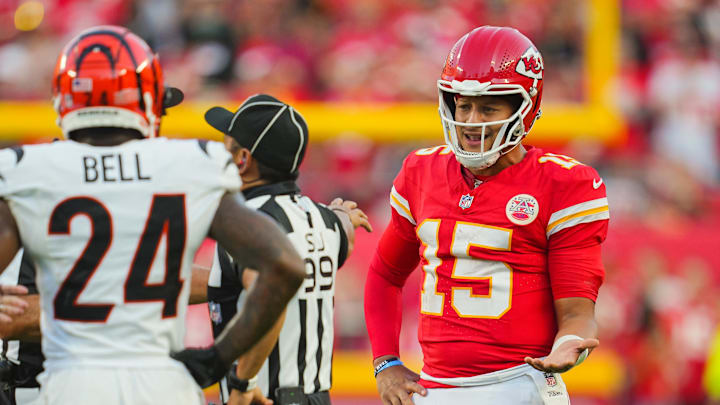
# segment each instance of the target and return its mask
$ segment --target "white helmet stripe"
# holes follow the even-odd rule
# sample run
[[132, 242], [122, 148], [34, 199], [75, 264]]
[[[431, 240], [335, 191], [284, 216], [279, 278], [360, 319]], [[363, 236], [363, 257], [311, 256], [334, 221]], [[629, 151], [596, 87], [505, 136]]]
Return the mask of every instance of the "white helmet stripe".
[[[260, 143], [263, 138], [268, 131], [273, 125], [283, 112], [287, 109], [287, 105], [283, 105], [283, 106], [275, 115], [267, 125], [262, 132], [258, 137], [258, 138], [253, 145], [250, 151], [251, 154], [255, 152], [255, 150]], [[231, 126], [232, 128], [232, 123]]]
[[302, 128], [295, 118], [295, 112], [299, 115], [304, 119], [300, 113], [295, 110], [290, 106], [290, 116], [293, 123], [298, 129], [299, 141], [298, 149], [297, 149], [291, 170], [292, 173], [296, 170], [300, 153], [304, 145], [304, 140], [305, 138], [304, 133]]

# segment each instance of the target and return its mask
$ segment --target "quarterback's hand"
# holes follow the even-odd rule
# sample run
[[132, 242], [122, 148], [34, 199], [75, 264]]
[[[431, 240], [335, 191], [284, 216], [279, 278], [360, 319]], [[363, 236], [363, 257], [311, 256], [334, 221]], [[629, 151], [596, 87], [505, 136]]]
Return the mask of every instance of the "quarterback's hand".
[[327, 206], [332, 210], [344, 212], [348, 215], [354, 228], [363, 227], [367, 232], [372, 232], [372, 227], [369, 222], [367, 215], [358, 207], [356, 202], [339, 198], [336, 198]]
[[253, 404], [268, 405], [272, 405], [273, 401], [266, 398], [262, 393], [259, 387], [257, 387], [250, 391], [243, 393], [237, 390], [231, 390], [230, 395], [226, 404], [227, 405], [248, 405]]
[[537, 358], [525, 357], [524, 361], [539, 371], [546, 372], [551, 372], [562, 373], [574, 367], [579, 357], [585, 349], [591, 351], [599, 345], [599, 340], [590, 338], [581, 340], [570, 340], [563, 343], [543, 359]]
[[12, 316], [22, 315], [29, 304], [24, 299], [19, 297], [21, 295], [28, 295], [28, 290], [26, 287], [17, 285], [8, 285], [0, 284], [0, 322], [12, 322]]
[[423, 396], [427, 396], [427, 390], [417, 382], [420, 378], [418, 374], [407, 368], [403, 365], [398, 365], [387, 368], [379, 373], [376, 378], [377, 388], [381, 399], [384, 405], [412, 405], [413, 402], [411, 398], [413, 393], [417, 393]]
[[201, 349], [186, 349], [182, 351], [171, 353], [170, 357], [183, 363], [197, 383], [203, 388], [205, 388], [219, 381], [227, 372], [229, 367], [222, 362], [217, 351], [214, 346]]

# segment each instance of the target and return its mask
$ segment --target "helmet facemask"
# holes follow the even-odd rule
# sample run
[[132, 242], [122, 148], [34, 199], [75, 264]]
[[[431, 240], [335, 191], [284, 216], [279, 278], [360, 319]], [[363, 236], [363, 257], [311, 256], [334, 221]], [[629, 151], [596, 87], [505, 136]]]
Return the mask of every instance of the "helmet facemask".
[[[523, 123], [525, 117], [533, 108], [532, 98], [521, 85], [481, 83], [475, 80], [455, 81], [438, 80], [439, 98], [439, 112], [443, 126], [445, 141], [452, 149], [458, 161], [467, 168], [480, 170], [492, 166], [503, 154], [507, 153], [517, 146], [527, 133]], [[468, 96], [500, 96], [517, 94], [522, 97], [522, 101], [516, 111], [507, 118], [502, 120], [474, 123], [459, 122], [455, 120], [455, 95]], [[466, 151], [462, 148], [456, 126], [481, 128], [481, 152]], [[502, 125], [499, 130], [491, 146], [485, 151], [485, 137], [489, 135], [488, 127]]]

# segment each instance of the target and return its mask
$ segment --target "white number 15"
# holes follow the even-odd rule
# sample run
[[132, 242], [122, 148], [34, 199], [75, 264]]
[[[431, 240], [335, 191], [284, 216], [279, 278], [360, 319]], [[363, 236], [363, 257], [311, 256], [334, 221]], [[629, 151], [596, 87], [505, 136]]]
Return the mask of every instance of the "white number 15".
[[[455, 225], [450, 246], [450, 251], [453, 257], [445, 260], [452, 260], [453, 264], [451, 278], [459, 280], [487, 280], [489, 287], [488, 295], [473, 294], [472, 287], [451, 286], [450, 291], [450, 304], [460, 317], [498, 319], [510, 309], [512, 302], [512, 269], [505, 263], [498, 261], [478, 259], [470, 256], [469, 251], [471, 247], [478, 247], [500, 251], [509, 251], [511, 247], [512, 230], [503, 228], [458, 221]], [[444, 313], [445, 293], [438, 292], [438, 280], [437, 269], [442, 263], [442, 259], [438, 258], [440, 219], [429, 219], [422, 222], [417, 229], [417, 235], [425, 247], [423, 255], [428, 263], [422, 267], [425, 273], [421, 296], [421, 313], [440, 316]]]

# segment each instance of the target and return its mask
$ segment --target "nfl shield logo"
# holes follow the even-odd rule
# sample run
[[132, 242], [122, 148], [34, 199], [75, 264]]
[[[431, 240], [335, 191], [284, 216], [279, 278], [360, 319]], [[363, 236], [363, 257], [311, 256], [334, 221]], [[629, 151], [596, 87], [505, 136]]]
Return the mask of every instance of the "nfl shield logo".
[[555, 376], [551, 373], [544, 373], [544, 376], [546, 380], [547, 385], [550, 387], [553, 387], [558, 384], [557, 383]]
[[218, 324], [222, 322], [221, 309], [220, 305], [219, 303], [210, 301], [209, 303], [208, 301], [210, 317], [211, 321], [215, 324]]
[[470, 207], [473, 201], [474, 197], [469, 194], [464, 194], [461, 198], [459, 202], [459, 207], [463, 209], [466, 209]]

